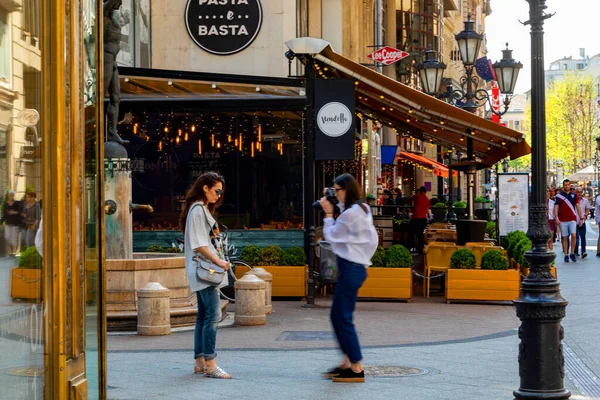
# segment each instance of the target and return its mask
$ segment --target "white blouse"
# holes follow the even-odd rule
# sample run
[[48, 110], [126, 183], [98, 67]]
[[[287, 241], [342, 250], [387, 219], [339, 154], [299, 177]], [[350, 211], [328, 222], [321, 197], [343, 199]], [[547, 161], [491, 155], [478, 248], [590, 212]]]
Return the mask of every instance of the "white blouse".
[[370, 207], [365, 205], [367, 211], [365, 212], [360, 205], [355, 204], [345, 211], [335, 220], [332, 218], [324, 218], [324, 224], [323, 233], [325, 240], [331, 244], [333, 253], [339, 257], [352, 262], [363, 265], [367, 267], [371, 265], [371, 259], [377, 248], [378, 244], [378, 235], [373, 223]]
[[[214, 254], [218, 256], [217, 251], [210, 238], [211, 234], [210, 227], [216, 227], [216, 221], [208, 209], [200, 201], [193, 204], [188, 213], [186, 222], [184, 251], [186, 264], [186, 271], [191, 291], [194, 292], [202, 290], [210, 286], [209, 285], [198, 281], [196, 277], [196, 267], [197, 263], [192, 260], [195, 254], [193, 250], [202, 247], [207, 247]], [[228, 277], [226, 273], [223, 283], [219, 286], [221, 287], [228, 285]]]

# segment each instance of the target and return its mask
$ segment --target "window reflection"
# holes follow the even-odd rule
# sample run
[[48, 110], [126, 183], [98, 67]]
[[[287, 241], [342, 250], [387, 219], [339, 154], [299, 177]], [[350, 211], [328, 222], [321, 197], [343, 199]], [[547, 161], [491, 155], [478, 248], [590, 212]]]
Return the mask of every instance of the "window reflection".
[[122, 6], [113, 18], [122, 26], [122, 31], [121, 50], [118, 57], [118, 64], [124, 66], [147, 68], [151, 68], [150, 37], [150, 0], [123, 0]]

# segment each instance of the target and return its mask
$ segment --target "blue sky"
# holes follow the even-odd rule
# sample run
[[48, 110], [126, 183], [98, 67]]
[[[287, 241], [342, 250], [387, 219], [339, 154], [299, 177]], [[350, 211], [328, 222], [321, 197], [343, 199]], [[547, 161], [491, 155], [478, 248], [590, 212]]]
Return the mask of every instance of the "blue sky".
[[[547, 0], [547, 13], [557, 12], [555, 16], [546, 21], [544, 28], [545, 57], [546, 69], [550, 62], [569, 55], [579, 59], [579, 48], [585, 48], [588, 57], [600, 53], [600, 41], [598, 40], [600, 27], [600, 0]], [[491, 4], [493, 11], [491, 15], [486, 18], [486, 33], [488, 40], [488, 58], [494, 62], [500, 59], [506, 42], [513, 51], [513, 57], [525, 65], [518, 79], [516, 92], [521, 93], [530, 89], [531, 85], [530, 42], [530, 27], [521, 25], [518, 20], [524, 21], [528, 20], [529, 4], [526, 0], [492, 0]]]

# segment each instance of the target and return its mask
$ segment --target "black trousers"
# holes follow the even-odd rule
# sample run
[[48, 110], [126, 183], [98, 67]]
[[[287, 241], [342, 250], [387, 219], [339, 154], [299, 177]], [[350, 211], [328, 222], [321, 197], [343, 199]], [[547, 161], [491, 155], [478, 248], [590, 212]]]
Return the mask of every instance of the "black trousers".
[[414, 218], [410, 220], [411, 243], [411, 247], [415, 247], [418, 253], [422, 253], [424, 248], [424, 231], [427, 226], [427, 218]]

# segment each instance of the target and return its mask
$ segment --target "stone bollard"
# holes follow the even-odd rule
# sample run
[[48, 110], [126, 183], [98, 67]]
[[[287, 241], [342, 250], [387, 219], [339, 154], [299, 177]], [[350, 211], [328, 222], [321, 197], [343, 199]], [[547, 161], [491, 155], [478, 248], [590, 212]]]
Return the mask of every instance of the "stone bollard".
[[152, 336], [167, 335], [171, 334], [170, 315], [170, 291], [157, 282], [149, 282], [145, 287], [137, 291], [138, 303], [138, 310], [137, 331], [138, 335]]
[[265, 282], [266, 285], [265, 290], [265, 314], [269, 315], [273, 313], [272, 302], [271, 300], [272, 296], [272, 277], [274, 276], [264, 269], [259, 267], [255, 267], [246, 274], [251, 274], [256, 276]]
[[265, 291], [266, 283], [255, 275], [246, 274], [240, 279], [236, 281], [234, 285], [235, 289], [235, 315], [234, 320], [237, 325], [248, 326], [262, 325], [266, 324], [265, 303]]

